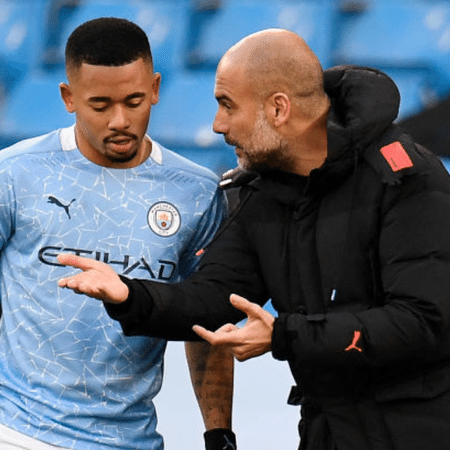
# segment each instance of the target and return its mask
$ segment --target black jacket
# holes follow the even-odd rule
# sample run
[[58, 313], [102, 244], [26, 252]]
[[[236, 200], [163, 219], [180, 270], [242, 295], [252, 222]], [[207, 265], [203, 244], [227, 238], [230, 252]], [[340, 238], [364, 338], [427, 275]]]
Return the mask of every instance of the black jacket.
[[189, 281], [172, 286], [137, 280], [127, 282], [131, 290], [130, 300], [118, 307], [107, 307], [111, 316], [120, 320], [125, 334], [150, 334], [172, 339], [190, 339], [190, 327], [197, 322], [213, 330], [224, 323], [242, 318], [228, 303], [229, 293], [236, 293], [262, 305], [270, 298], [279, 315], [275, 322], [272, 350], [274, 358], [288, 361], [298, 386], [297, 393], [302, 404], [302, 444], [304, 448], [325, 449], [331, 439], [339, 450], [356, 449], [390, 450], [443, 449], [450, 443], [450, 178], [437, 158], [415, 144], [393, 124], [398, 111], [399, 93], [393, 82], [385, 75], [375, 70], [356, 67], [337, 67], [325, 72], [325, 87], [333, 105], [329, 118], [329, 155], [324, 165], [306, 178], [273, 170], [258, 174], [241, 189], [239, 206], [221, 233], [206, 252], [199, 270]]

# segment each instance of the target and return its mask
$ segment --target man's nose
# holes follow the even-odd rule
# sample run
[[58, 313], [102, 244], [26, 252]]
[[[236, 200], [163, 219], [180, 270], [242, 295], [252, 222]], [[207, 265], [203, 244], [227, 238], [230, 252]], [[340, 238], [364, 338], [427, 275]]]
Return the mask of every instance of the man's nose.
[[223, 113], [219, 110], [216, 114], [213, 125], [213, 130], [215, 133], [222, 134], [226, 134], [228, 131], [228, 124], [227, 126], [225, 119], [224, 121]]
[[109, 123], [109, 127], [112, 129], [125, 129], [129, 127], [130, 125], [130, 121], [125, 107], [120, 105], [118, 105], [114, 107]]

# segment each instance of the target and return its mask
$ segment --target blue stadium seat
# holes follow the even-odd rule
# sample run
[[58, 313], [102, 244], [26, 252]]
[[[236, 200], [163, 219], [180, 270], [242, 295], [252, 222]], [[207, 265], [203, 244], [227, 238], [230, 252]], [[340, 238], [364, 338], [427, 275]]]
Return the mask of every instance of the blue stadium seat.
[[190, 65], [194, 67], [206, 67], [215, 68], [219, 60], [226, 50], [246, 35], [267, 28], [285, 28], [296, 32], [303, 37], [319, 57], [323, 66], [328, 68], [331, 46], [331, 30], [334, 12], [332, 0], [306, 0], [296, 1], [280, 0], [276, 1], [228, 0], [223, 2], [221, 7], [208, 10], [200, 10], [191, 14], [189, 44], [190, 51], [189, 58]]
[[183, 50], [187, 14], [186, 9], [190, 0], [137, 0], [130, 2], [126, 2], [115, 0], [90, 0], [80, 2], [74, 9], [71, 4], [63, 5], [58, 15], [60, 22], [57, 27], [58, 35], [54, 40], [52, 54], [54, 59], [53, 64], [59, 66], [63, 65], [65, 45], [68, 37], [76, 27], [84, 22], [95, 18], [104, 16], [125, 18], [134, 22], [143, 28], [149, 38], [153, 54], [155, 69], [162, 73], [163, 77], [169, 77], [172, 70], [176, 69], [181, 60], [180, 55]]
[[439, 0], [432, 1], [426, 0], [380, 0], [367, 3], [367, 7], [358, 13], [348, 15], [341, 23], [340, 37], [336, 49], [336, 57], [340, 59], [359, 60], [371, 60], [395, 62], [399, 64], [411, 64], [426, 61], [442, 66], [442, 70], [450, 74], [450, 67], [448, 63], [450, 56], [450, 37], [448, 33], [450, 22], [450, 2]]
[[41, 54], [45, 27], [44, 22], [45, 12], [48, 2], [40, 0], [4, 0], [0, 2], [0, 82], [1, 86], [0, 89], [6, 96], [12, 88], [23, 78], [28, 71], [37, 65]]
[[403, 119], [411, 116], [421, 111], [425, 107], [434, 105], [438, 99], [436, 91], [434, 87], [437, 83], [436, 74], [428, 68], [407, 68], [386, 66], [388, 67], [378, 66], [382, 70], [394, 80], [401, 94], [401, 100], [398, 118]]
[[66, 80], [65, 73], [61, 70], [49, 74], [42, 71], [30, 72], [12, 92], [8, 97], [0, 116], [0, 140], [2, 148], [7, 144], [15, 143], [19, 140], [44, 134], [56, 128], [68, 126], [74, 123], [75, 118], [67, 112], [59, 93], [59, 83]]
[[236, 159], [233, 148], [225, 144], [222, 136], [215, 134], [212, 130], [212, 126], [217, 109], [217, 105], [214, 96], [214, 71], [187, 71], [179, 71], [162, 92], [159, 103], [153, 107], [150, 123], [150, 133], [153, 138], [169, 148], [187, 157], [196, 162], [208, 167], [219, 174], [236, 165]]
[[393, 74], [394, 80], [399, 84], [403, 99], [407, 104], [401, 114], [405, 115], [427, 107], [427, 102], [445, 95], [450, 91], [450, 2], [439, 0], [432, 1], [420, 0], [379, 0], [366, 3], [366, 8], [361, 8], [358, 12], [343, 14], [337, 26], [336, 43], [333, 54], [334, 63], [357, 64], [381, 68]]

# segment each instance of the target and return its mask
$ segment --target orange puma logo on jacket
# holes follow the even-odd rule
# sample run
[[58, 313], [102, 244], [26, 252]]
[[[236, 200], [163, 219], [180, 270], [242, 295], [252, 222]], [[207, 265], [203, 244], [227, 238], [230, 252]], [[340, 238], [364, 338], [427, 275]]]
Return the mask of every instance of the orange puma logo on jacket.
[[362, 349], [356, 345], [359, 340], [361, 336], [361, 332], [359, 331], [354, 331], [354, 334], [352, 342], [345, 350], [346, 351], [352, 350], [353, 349], [359, 351], [357, 352], [362, 352]]

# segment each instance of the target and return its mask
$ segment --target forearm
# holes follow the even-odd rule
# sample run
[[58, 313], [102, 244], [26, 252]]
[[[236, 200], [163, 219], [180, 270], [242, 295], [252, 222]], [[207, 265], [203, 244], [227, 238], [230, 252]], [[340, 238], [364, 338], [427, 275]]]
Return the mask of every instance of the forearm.
[[232, 419], [233, 382], [234, 368], [234, 361], [230, 352], [226, 349], [222, 347], [212, 347], [207, 342], [186, 342], [186, 354], [192, 383], [195, 395], [201, 411], [206, 430], [221, 428], [226, 428], [231, 429]]
[[192, 331], [192, 326], [199, 324], [210, 329], [217, 329], [226, 322], [239, 322], [244, 316], [229, 303], [230, 288], [213, 279], [196, 274], [194, 279], [186, 282], [175, 284], [167, 284], [135, 279], [129, 280], [122, 277], [129, 287], [130, 297], [123, 303], [119, 305], [113, 305], [105, 304], [108, 314], [114, 319], [119, 321], [126, 335], [145, 335], [163, 338], [169, 340], [198, 340], [198, 336]]

